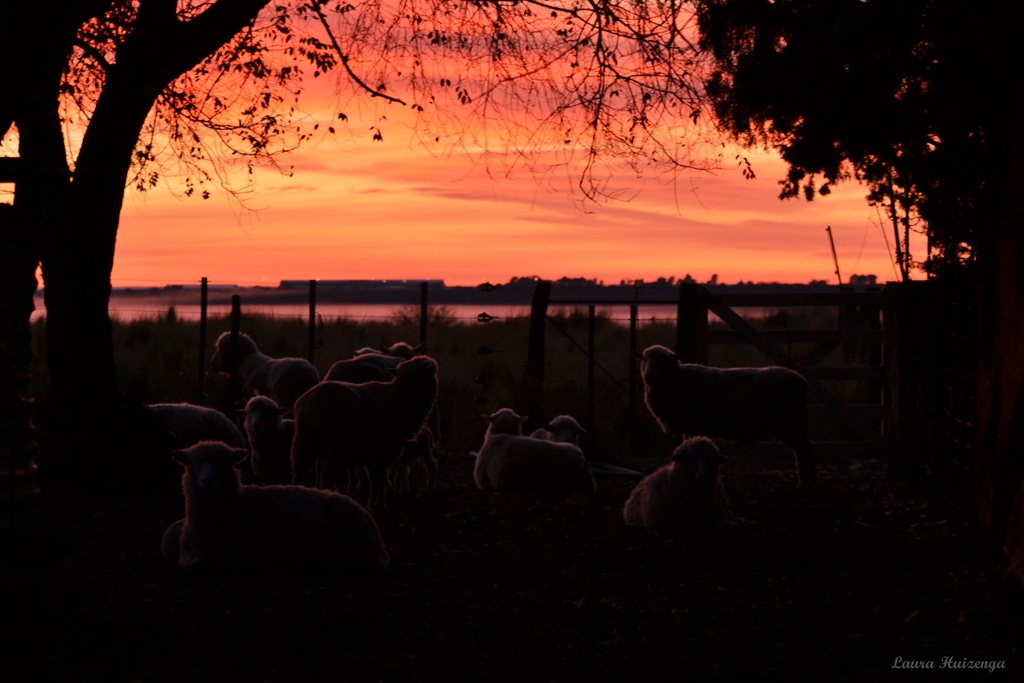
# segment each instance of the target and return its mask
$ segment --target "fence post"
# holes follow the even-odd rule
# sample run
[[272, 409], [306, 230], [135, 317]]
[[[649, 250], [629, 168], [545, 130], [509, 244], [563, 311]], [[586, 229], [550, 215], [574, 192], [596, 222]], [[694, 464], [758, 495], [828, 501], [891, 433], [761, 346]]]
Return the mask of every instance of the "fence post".
[[206, 393], [206, 386], [205, 382], [206, 372], [206, 348], [208, 316], [208, 277], [201, 277], [200, 302], [199, 341], [198, 376], [198, 394], [200, 398], [205, 397]]
[[677, 308], [676, 352], [682, 362], [707, 365], [708, 360], [708, 312], [707, 291], [696, 283], [684, 282], [680, 283]]
[[428, 309], [428, 283], [425, 281], [421, 283], [420, 292], [420, 344], [425, 346], [427, 339], [429, 314]]
[[241, 395], [241, 384], [238, 369], [238, 357], [237, 346], [241, 323], [241, 300], [240, 295], [236, 294], [231, 297], [231, 319], [229, 345], [229, 356], [228, 360], [229, 376], [227, 391], [227, 402], [229, 406], [235, 406]]
[[[543, 404], [543, 394], [545, 350], [545, 329], [551, 285], [549, 281], [539, 280], [532, 298], [525, 377], [523, 378], [522, 404], [519, 413], [530, 417], [528, 425], [543, 424], [544, 417]], [[533, 426], [527, 428], [532, 430]]]
[[309, 282], [309, 313], [308, 336], [308, 352], [307, 356], [310, 363], [314, 363], [316, 342], [316, 280], [312, 278]]
[[596, 352], [595, 345], [595, 330], [596, 322], [595, 305], [591, 304], [588, 307], [588, 343], [587, 354], [588, 358], [587, 373], [587, 389], [588, 399], [587, 406], [588, 410], [587, 427], [592, 434], [595, 429], [595, 356]]
[[630, 369], [629, 374], [629, 438], [631, 450], [636, 451], [637, 413], [637, 378], [639, 371], [637, 358], [638, 334], [638, 304], [632, 303], [630, 307], [630, 318], [629, 322], [630, 332], [629, 365]]

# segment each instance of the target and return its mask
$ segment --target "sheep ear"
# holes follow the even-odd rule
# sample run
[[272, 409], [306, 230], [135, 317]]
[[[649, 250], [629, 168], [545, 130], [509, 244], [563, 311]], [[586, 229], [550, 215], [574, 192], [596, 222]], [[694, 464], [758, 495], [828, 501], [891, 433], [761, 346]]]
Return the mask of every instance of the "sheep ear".
[[587, 430], [581, 426], [578, 429], [578, 434], [583, 435], [589, 434], [588, 430]]
[[389, 351], [389, 347], [382, 343], [379, 343], [378, 346], [379, 351], [383, 353], [387, 353]]
[[232, 451], [237, 458], [233, 464], [238, 465], [242, 464], [248, 456], [248, 452], [244, 449], [232, 449]]
[[413, 350], [414, 354], [420, 354], [424, 352], [426, 347], [426, 346], [425, 342], [413, 347]]
[[173, 460], [174, 460], [180, 464], [187, 467], [189, 463], [187, 453], [182, 450], [175, 450], [170, 453]]
[[520, 424], [524, 424], [528, 421], [529, 417], [530, 416], [521, 416], [523, 417], [519, 417], [519, 422]]
[[494, 420], [494, 415], [485, 415], [481, 414], [481, 417], [487, 421], [489, 423], [493, 424]]
[[292, 408], [284, 407], [278, 407], [277, 411], [278, 415], [283, 416], [290, 414], [292, 412]]

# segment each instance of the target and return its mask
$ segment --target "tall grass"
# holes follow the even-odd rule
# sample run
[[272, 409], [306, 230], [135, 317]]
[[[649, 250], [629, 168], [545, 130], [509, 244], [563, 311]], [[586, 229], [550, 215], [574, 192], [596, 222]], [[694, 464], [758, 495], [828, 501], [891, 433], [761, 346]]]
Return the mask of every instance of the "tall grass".
[[[445, 450], [460, 457], [479, 446], [486, 424], [481, 416], [502, 407], [520, 407], [529, 328], [528, 317], [512, 317], [480, 323], [457, 320], [445, 308], [431, 308], [426, 352], [437, 360], [441, 371], [439, 397]], [[204, 392], [199, 389], [199, 326], [197, 321], [181, 320], [171, 308], [167, 313], [112, 323], [119, 387], [128, 399], [144, 403], [188, 401], [227, 409], [227, 381], [223, 376], [206, 371]], [[630, 454], [663, 453], [670, 447], [643, 405], [641, 380], [634, 376], [635, 400], [630, 402], [631, 373], [630, 330], [600, 312], [595, 318], [595, 393], [591, 453], [601, 458], [629, 462]], [[588, 423], [587, 366], [588, 314], [581, 308], [550, 316], [546, 332], [544, 404], [544, 419], [566, 413]], [[420, 335], [419, 308], [398, 309], [389, 320], [319, 319], [316, 329], [315, 364], [323, 375], [336, 360], [350, 357], [356, 349], [401, 341], [417, 343]], [[308, 320], [274, 316], [271, 311], [250, 310], [242, 315], [241, 330], [253, 337], [263, 352], [273, 357], [306, 356], [308, 349]], [[827, 329], [836, 325], [832, 312], [781, 312], [752, 320], [756, 326], [767, 329]], [[768, 361], [750, 346], [711, 346], [709, 364], [718, 366], [765, 365]], [[34, 325], [36, 351], [32, 391], [43, 411], [47, 402], [47, 373], [44, 362], [46, 338], [41, 320]], [[675, 345], [675, 323], [640, 321], [637, 337], [638, 350], [653, 344]], [[227, 316], [209, 319], [206, 367], [217, 336], [231, 327]], [[799, 360], [802, 349], [788, 349]], [[841, 351], [830, 362], [842, 362]]]

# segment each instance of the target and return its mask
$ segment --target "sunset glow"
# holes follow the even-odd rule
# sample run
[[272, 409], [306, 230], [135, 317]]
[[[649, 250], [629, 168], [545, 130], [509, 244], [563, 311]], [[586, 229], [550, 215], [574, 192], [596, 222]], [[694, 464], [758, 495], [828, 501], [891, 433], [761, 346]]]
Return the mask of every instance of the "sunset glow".
[[418, 143], [410, 127], [392, 120], [384, 129], [384, 142], [373, 142], [357, 123], [350, 124], [355, 136], [339, 131], [291, 156], [294, 172], [289, 178], [272, 169], [257, 170], [253, 190], [243, 196], [245, 209], [218, 192], [209, 200], [177, 198], [162, 189], [143, 195], [127, 190], [113, 275], [114, 287], [194, 282], [205, 276], [214, 282], [275, 284], [282, 279], [440, 278], [453, 285], [470, 285], [524, 275], [586, 277], [616, 283], [622, 279], [692, 276], [702, 282], [717, 274], [720, 282], [837, 280], [826, 228], [831, 225], [843, 280], [854, 274], [876, 274], [881, 282], [894, 277], [891, 255], [875, 210], [866, 205], [864, 188], [851, 183], [814, 202], [778, 200], [778, 182], [786, 167], [774, 154], [748, 154], [758, 177], [746, 181], [736, 167], [714, 174], [680, 171], [673, 177], [641, 179], [621, 175], [612, 186], [630, 200], [582, 205], [580, 192], [564, 172], [539, 182], [524, 167], [507, 178], [504, 166], [496, 156], [432, 155]]

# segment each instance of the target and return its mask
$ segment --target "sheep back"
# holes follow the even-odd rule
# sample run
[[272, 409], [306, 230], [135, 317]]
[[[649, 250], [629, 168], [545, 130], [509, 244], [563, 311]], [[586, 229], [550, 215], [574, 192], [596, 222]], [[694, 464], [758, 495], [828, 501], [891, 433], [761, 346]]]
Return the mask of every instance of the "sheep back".
[[436, 362], [427, 356], [418, 356], [399, 365], [396, 375], [390, 382], [371, 382], [360, 384], [329, 381], [320, 383], [305, 393], [297, 402], [295, 409], [295, 434], [292, 445], [291, 458], [293, 484], [306, 480], [313, 463], [326, 460], [329, 470], [336, 474], [344, 469], [364, 466], [384, 473], [399, 457], [405, 443], [416, 436], [425, 423], [436, 402], [438, 379]]
[[299, 358], [273, 358], [260, 352], [254, 340], [245, 333], [238, 333], [234, 368], [229, 364], [231, 336], [227, 331], [218, 337], [211, 363], [212, 370], [226, 374], [236, 371], [242, 379], [243, 389], [249, 395], [261, 394], [269, 396], [282, 406], [291, 407], [300, 395], [320, 381], [319, 373], [309, 361]]
[[645, 350], [641, 367], [645, 401], [651, 413], [665, 432], [674, 436], [703, 435], [743, 442], [751, 442], [776, 436], [786, 442], [807, 439], [807, 382], [801, 375], [789, 369], [775, 366], [760, 368], [713, 368], [701, 365], [680, 363], [676, 355], [664, 347], [656, 346]]
[[474, 480], [479, 488], [510, 492], [578, 493], [591, 493], [594, 487], [585, 459], [579, 448], [570, 444], [551, 442], [520, 435], [496, 434], [485, 440], [477, 458], [474, 469]]
[[237, 448], [245, 448], [247, 441], [240, 428], [228, 417], [215, 409], [188, 403], [158, 403], [145, 405], [145, 409], [155, 420], [154, 425], [165, 431], [156, 438], [163, 439], [167, 451], [186, 448], [204, 440], [220, 441]]

